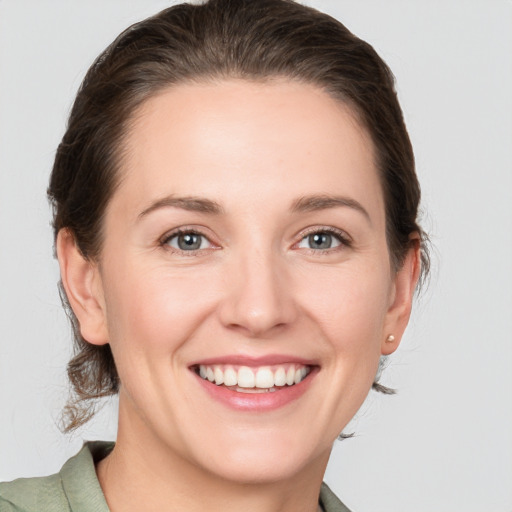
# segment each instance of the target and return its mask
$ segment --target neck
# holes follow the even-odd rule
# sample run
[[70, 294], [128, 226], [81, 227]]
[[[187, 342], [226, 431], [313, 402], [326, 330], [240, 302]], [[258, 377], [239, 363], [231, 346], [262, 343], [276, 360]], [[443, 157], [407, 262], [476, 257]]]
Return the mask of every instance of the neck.
[[120, 415], [118, 438], [113, 452], [97, 465], [97, 474], [111, 512], [127, 512], [145, 510], [203, 512], [207, 503], [209, 512], [226, 512], [243, 510], [247, 512], [317, 512], [319, 493], [329, 454], [324, 454], [294, 475], [278, 481], [234, 482], [213, 474], [160, 443], [158, 439], [150, 435], [141, 436], [131, 428], [127, 428]]

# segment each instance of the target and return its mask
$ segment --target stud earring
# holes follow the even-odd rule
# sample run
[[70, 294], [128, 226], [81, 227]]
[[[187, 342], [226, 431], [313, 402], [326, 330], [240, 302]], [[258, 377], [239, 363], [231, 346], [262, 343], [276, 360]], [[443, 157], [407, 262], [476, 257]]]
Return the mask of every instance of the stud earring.
[[392, 334], [388, 336], [386, 340], [387, 343], [393, 343], [395, 340], [394, 334], [393, 336]]

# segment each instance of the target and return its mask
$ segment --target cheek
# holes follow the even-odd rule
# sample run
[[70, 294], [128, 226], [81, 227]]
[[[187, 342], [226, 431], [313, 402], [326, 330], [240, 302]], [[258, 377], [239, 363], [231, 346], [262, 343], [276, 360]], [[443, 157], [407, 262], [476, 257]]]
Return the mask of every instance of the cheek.
[[129, 268], [118, 265], [109, 272], [106, 287], [106, 296], [108, 328], [114, 351], [117, 344], [135, 353], [169, 354], [169, 350], [175, 350], [188, 339], [210, 309], [212, 301], [212, 293], [204, 284], [208, 282], [199, 272], [174, 272], [162, 267], [143, 268], [142, 265]]
[[331, 341], [342, 350], [345, 346], [352, 348], [366, 346], [380, 336], [389, 305], [390, 283], [390, 276], [388, 271], [384, 268], [375, 267], [373, 271], [364, 265], [355, 266], [351, 268], [332, 268], [322, 273], [317, 273], [306, 280], [302, 292], [302, 302], [316, 320], [317, 324], [323, 328]]
[[[337, 409], [335, 414], [347, 412], [349, 416], [355, 413], [367, 395], [376, 375], [380, 358], [384, 324], [390, 300], [390, 276], [386, 266], [375, 267], [375, 271], [368, 271], [368, 266], [355, 267], [349, 272], [338, 269], [322, 279], [317, 274], [314, 286], [309, 286], [309, 293], [305, 299], [309, 305], [309, 312], [321, 330], [321, 336], [327, 342], [325, 347], [328, 364], [333, 377], [330, 384], [340, 392], [339, 403], [343, 403], [348, 409]], [[348, 417], [341, 422], [348, 421]]]
[[[119, 264], [109, 275], [106, 298], [108, 312], [107, 316], [111, 347], [125, 395], [140, 408], [141, 404], [156, 410], [165, 411], [168, 398], [163, 390], [180, 387], [179, 377], [186, 366], [183, 362], [183, 347], [202, 323], [209, 306], [208, 296], [197, 291], [203, 281], [198, 277], [180, 276], [161, 269], [125, 268], [125, 272]], [[181, 393], [173, 394], [174, 398], [186, 395], [187, 389], [181, 389]], [[150, 392], [151, 389], [160, 391]]]

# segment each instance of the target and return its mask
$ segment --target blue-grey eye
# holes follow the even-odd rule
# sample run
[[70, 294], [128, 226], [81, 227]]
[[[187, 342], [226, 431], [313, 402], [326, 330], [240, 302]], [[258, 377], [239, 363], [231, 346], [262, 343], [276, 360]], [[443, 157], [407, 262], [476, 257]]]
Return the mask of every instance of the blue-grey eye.
[[207, 248], [209, 245], [207, 238], [203, 235], [197, 233], [191, 232], [187, 232], [185, 233], [179, 233], [174, 235], [170, 237], [166, 243], [172, 247], [184, 251], [191, 251], [203, 249]]
[[328, 232], [322, 231], [312, 233], [306, 236], [299, 242], [298, 247], [303, 248], [323, 250], [331, 249], [340, 246], [341, 242], [339, 238], [335, 235]]

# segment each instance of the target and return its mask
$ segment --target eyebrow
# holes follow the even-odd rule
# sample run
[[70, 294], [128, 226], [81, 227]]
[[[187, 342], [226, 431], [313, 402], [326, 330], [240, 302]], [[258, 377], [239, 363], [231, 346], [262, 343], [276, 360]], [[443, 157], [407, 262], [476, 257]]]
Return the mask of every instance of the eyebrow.
[[191, 196], [189, 197], [178, 197], [171, 195], [169, 195], [154, 202], [147, 208], [142, 211], [138, 216], [139, 219], [158, 209], [169, 207], [179, 208], [184, 210], [219, 215], [224, 213], [224, 209], [216, 202], [205, 198]]
[[[364, 215], [371, 225], [371, 219], [366, 209], [357, 201], [353, 199], [341, 196], [321, 195], [312, 195], [308, 196], [303, 196], [293, 202], [291, 208], [291, 213], [300, 213], [317, 211], [340, 207], [347, 207], [355, 210]], [[185, 210], [216, 215], [224, 214], [224, 210], [220, 204], [209, 199], [194, 196], [180, 197], [170, 195], [156, 201], [138, 215], [139, 219], [146, 216], [156, 210], [169, 207], [180, 208]]]
[[303, 196], [292, 203], [291, 211], [295, 213], [299, 212], [310, 212], [322, 210], [339, 207], [345, 207], [350, 208], [362, 214], [368, 221], [371, 225], [371, 219], [369, 214], [365, 208], [357, 201], [351, 198], [341, 196], [321, 195], [312, 195], [308, 196]]

